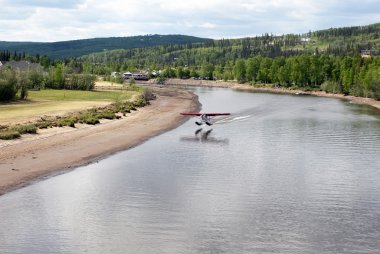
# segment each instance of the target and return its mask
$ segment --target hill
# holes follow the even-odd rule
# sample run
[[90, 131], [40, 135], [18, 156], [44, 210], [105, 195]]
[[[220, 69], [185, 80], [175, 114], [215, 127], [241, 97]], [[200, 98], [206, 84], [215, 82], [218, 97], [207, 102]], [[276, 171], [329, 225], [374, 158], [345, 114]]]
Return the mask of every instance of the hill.
[[364, 49], [372, 54], [378, 54], [380, 50], [380, 23], [372, 25], [352, 27], [334, 28], [301, 34], [290, 34], [277, 36], [269, 34], [254, 37], [233, 39], [209, 40], [203, 43], [161, 45], [142, 49], [136, 48], [132, 49], [116, 50], [107, 52], [107, 60], [104, 56], [104, 53], [96, 53], [82, 57], [82, 60], [89, 62], [107, 65], [112, 69], [123, 70], [127, 66], [134, 66], [137, 68], [153, 66], [200, 66], [208, 63], [216, 66], [231, 67], [237, 59], [246, 59], [260, 55], [260, 56], [273, 58], [280, 57], [289, 57], [301, 55], [308, 55], [323, 54], [335, 56], [359, 56]]
[[0, 41], [0, 51], [6, 51], [30, 54], [31, 55], [46, 55], [50, 58], [57, 59], [76, 57], [106, 50], [142, 48], [160, 45], [175, 44], [182, 45], [180, 44], [196, 43], [209, 41], [209, 39], [183, 35], [146, 35], [142, 36], [122, 37], [99, 38], [78, 40], [45, 43], [41, 42], [12, 42]]

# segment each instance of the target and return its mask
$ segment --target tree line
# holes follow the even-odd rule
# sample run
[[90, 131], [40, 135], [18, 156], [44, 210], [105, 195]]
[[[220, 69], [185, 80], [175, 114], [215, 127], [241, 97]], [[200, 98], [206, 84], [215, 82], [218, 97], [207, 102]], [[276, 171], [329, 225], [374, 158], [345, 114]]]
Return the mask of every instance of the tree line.
[[27, 91], [31, 89], [35, 90], [44, 89], [58, 89], [81, 90], [94, 90], [95, 84], [96, 76], [88, 73], [73, 73], [64, 70], [64, 64], [58, 64], [55, 66], [50, 66], [47, 70], [37, 69], [22, 71], [18, 69], [15, 70], [11, 68], [0, 68], [0, 101], [9, 101], [15, 99], [17, 94], [19, 99], [26, 99], [28, 95]]
[[380, 101], [380, 57], [371, 58], [351, 57], [338, 57], [323, 55], [301, 55], [292, 57], [281, 57], [273, 58], [258, 56], [246, 59], [238, 59], [234, 64], [222, 66], [215, 66], [206, 62], [199, 68], [169, 67], [165, 68], [162, 75], [169, 78], [175, 77], [179, 78], [200, 77], [208, 79], [212, 79], [235, 80], [240, 83], [248, 82], [252, 84], [271, 84], [279, 87], [321, 90], [331, 93], [341, 93], [349, 95], [374, 98]]
[[308, 89], [322, 89], [327, 91], [375, 98], [379, 99], [379, 57], [375, 56], [367, 59], [361, 58], [360, 53], [362, 49], [378, 50], [380, 41], [380, 23], [368, 26], [330, 29], [299, 35], [285, 35], [277, 36], [270, 34], [248, 38], [234, 39], [206, 40], [201, 42], [171, 43], [150, 47], [145, 47], [105, 51], [84, 56], [59, 60], [51, 60], [47, 56], [31, 55], [6, 50], [0, 51], [0, 60], [25, 60], [41, 64], [41, 71], [29, 71], [21, 75], [16, 70], [1, 70], [0, 75], [0, 85], [4, 86], [8, 81], [14, 88], [6, 91], [17, 91], [23, 87], [30, 88], [76, 89], [89, 90], [94, 86], [95, 75], [100, 75], [109, 79], [111, 72], [162, 70], [162, 77], [196, 78], [234, 80], [241, 82], [259, 83], [287, 87], [293, 86]]

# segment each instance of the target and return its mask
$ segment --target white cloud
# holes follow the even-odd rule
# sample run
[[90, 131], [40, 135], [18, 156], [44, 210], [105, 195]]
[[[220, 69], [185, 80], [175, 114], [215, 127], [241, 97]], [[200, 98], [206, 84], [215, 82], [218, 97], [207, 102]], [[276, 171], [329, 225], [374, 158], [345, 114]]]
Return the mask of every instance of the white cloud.
[[25, 7], [25, 6], [32, 7], [38, 7], [57, 8], [61, 8], [65, 9], [69, 8], [73, 8], [83, 2], [85, 0], [63, 0], [65, 1], [57, 0], [4, 0], [0, 2], [0, 3], [9, 5]]
[[280, 34], [285, 33], [299, 33], [332, 27], [370, 24], [380, 21], [380, 6], [377, 0], [364, 0], [360, 2], [349, 0], [343, 3], [337, 0], [237, 0], [233, 1], [225, 0], [193, 0], [189, 2], [175, 0], [115, 0], [106, 2], [102, 0], [69, 0], [65, 1], [55, 0], [0, 0], [0, 40], [33, 41], [54, 41], [96, 37], [125, 36], [147, 34], [185, 34], [203, 37], [220, 38], [251, 36], [266, 33]]

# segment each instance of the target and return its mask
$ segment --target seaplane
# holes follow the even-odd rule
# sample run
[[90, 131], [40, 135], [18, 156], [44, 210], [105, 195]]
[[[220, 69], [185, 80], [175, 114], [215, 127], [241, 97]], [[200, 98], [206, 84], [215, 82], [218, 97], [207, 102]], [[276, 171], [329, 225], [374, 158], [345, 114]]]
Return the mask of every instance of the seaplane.
[[230, 115], [230, 113], [210, 113], [192, 112], [184, 112], [179, 114], [187, 116], [192, 116], [199, 117], [200, 119], [200, 121], [195, 121], [195, 124], [199, 126], [205, 124], [209, 126], [211, 126], [212, 125], [211, 120], [214, 117], [219, 116], [223, 116]]

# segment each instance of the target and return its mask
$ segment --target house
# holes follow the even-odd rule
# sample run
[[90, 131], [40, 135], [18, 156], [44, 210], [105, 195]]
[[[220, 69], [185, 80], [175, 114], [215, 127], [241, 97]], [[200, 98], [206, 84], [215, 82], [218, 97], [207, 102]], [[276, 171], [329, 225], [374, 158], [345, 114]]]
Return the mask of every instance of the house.
[[306, 37], [302, 37], [301, 40], [302, 43], [309, 44], [316, 44], [316, 41], [311, 39], [311, 38]]
[[361, 57], [364, 58], [370, 58], [370, 57], [378, 55], [379, 52], [376, 50], [361, 50]]
[[127, 79], [132, 77], [132, 73], [127, 71], [128, 72], [126, 72], [122, 74], [123, 78]]

